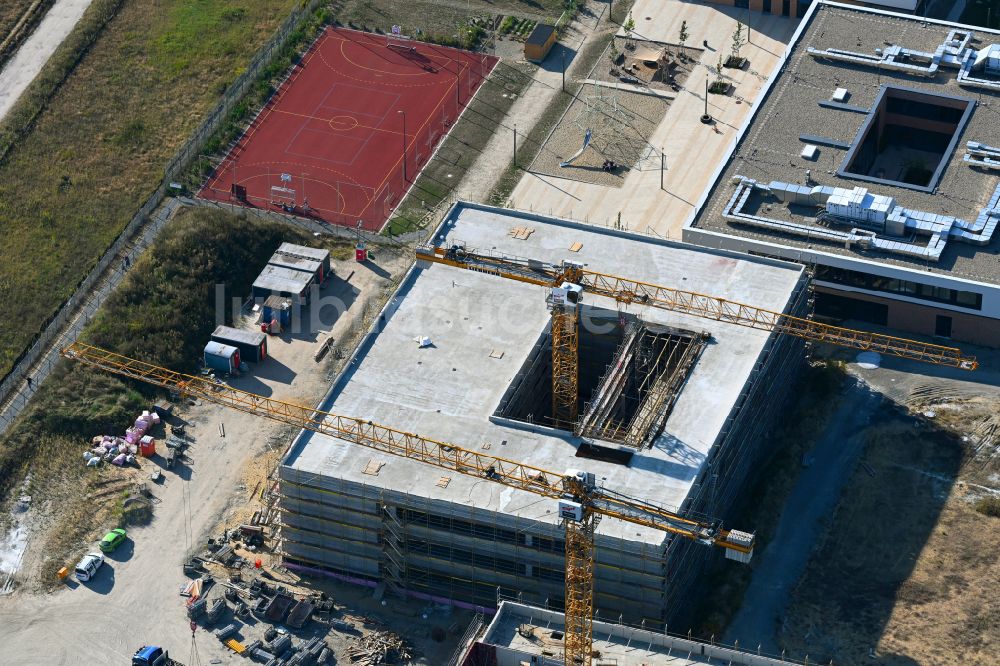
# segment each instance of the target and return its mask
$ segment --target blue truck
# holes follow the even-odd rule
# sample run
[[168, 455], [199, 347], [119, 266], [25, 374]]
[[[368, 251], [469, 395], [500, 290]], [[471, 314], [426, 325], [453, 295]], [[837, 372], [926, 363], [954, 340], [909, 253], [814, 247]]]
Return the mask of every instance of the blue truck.
[[162, 647], [156, 646], [143, 646], [136, 651], [132, 658], [132, 666], [184, 666], [184, 665], [170, 658], [168, 653]]

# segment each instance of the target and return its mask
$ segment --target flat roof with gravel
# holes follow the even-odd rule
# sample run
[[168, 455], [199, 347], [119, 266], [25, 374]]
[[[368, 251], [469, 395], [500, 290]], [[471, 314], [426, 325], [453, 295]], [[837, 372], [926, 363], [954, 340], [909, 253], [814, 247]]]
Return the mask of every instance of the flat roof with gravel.
[[[641, 306], [625, 308], [647, 321], [710, 334], [711, 340], [697, 360], [654, 447], [637, 452], [627, 465], [574, 457], [580, 442], [571, 433], [491, 421], [491, 415], [549, 323], [544, 288], [449, 266], [437, 265], [412, 269], [323, 402], [321, 409], [364, 419], [560, 473], [572, 468], [594, 472], [600, 484], [666, 507], [678, 507], [684, 501], [714, 443], [720, 439], [745, 384], [771, 337], [771, 333]], [[567, 221], [462, 202], [450, 211], [434, 238], [437, 245], [465, 242], [467, 248], [557, 263], [571, 258], [594, 270], [723, 297], [785, 312], [805, 280], [801, 265], [654, 239]], [[556, 503], [519, 491], [362, 448], [331, 437], [303, 431], [293, 445], [283, 464], [303, 473], [321, 475], [554, 524], [558, 523]], [[659, 544], [665, 539], [664, 532], [604, 519], [599, 525], [599, 533]], [[616, 311], [614, 301], [585, 295], [585, 303]], [[421, 347], [416, 340], [427, 336], [432, 345]], [[452, 477], [445, 487], [439, 485], [442, 476]]]
[[[896, 204], [907, 209], [975, 221], [1000, 183], [1000, 171], [971, 167], [965, 158], [967, 140], [994, 146], [1000, 145], [1000, 91], [959, 85], [956, 68], [940, 67], [933, 76], [918, 76], [888, 69], [811, 56], [806, 49], [833, 49], [874, 56], [896, 45], [908, 50], [934, 53], [958, 26], [865, 9], [821, 3], [814, 7], [790, 53], [726, 164], [711, 187], [704, 205], [690, 223], [692, 228], [794, 248], [807, 249], [921, 270], [929, 268], [961, 278], [997, 284], [1000, 280], [1000, 233], [986, 246], [950, 241], [936, 263], [859, 246], [787, 234], [724, 219], [723, 210], [735, 189], [734, 177], [745, 176], [765, 185], [772, 181], [804, 185], [810, 170], [809, 187], [867, 188], [871, 194], [893, 196]], [[935, 189], [929, 192], [838, 175], [848, 150], [866, 121], [866, 114], [885, 85], [972, 100], [976, 105], [950, 154], [945, 153], [945, 166]], [[968, 48], [977, 50], [1000, 41], [1000, 34], [976, 28]], [[790, 216], [783, 206], [772, 206], [762, 216], [784, 220]], [[831, 103], [838, 88], [849, 92], [844, 103]], [[812, 160], [802, 155], [809, 143], [819, 150]], [[833, 141], [821, 144], [807, 137], [811, 136]]]

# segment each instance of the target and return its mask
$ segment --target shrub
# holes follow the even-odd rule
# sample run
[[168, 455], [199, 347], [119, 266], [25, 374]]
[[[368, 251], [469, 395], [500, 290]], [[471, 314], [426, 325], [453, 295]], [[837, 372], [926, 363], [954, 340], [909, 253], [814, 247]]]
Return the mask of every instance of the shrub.
[[987, 516], [1000, 518], [1000, 497], [991, 496], [979, 499], [974, 506], [975, 510], [980, 513]]

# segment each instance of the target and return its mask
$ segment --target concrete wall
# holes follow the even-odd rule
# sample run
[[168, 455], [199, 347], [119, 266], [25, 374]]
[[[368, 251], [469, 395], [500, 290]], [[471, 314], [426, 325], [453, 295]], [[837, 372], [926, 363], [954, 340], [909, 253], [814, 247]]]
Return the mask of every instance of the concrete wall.
[[[304, 475], [284, 466], [281, 470], [282, 550], [287, 560], [374, 582], [395, 579], [399, 587], [494, 608], [498, 592], [509, 597], [520, 594], [526, 602], [562, 607], [564, 554], [562, 528], [508, 516], [315, 475]], [[659, 546], [598, 536], [597, 591], [596, 605], [602, 617], [617, 618], [622, 614], [639, 619], [660, 617], [664, 592], [663, 551]], [[414, 512], [430, 515], [427, 520], [415, 516]], [[441, 523], [448, 521], [461, 521], [449, 527]]]
[[[683, 508], [726, 521], [726, 526], [732, 529], [754, 532], [754, 525], [735, 525], [728, 521], [737, 508], [748, 481], [761, 472], [760, 463], [775, 452], [770, 445], [774, 440], [767, 436], [778, 420], [788, 400], [789, 392], [802, 365], [804, 342], [789, 336], [774, 336], [759, 360], [755, 369], [730, 417], [729, 425], [710, 452], [706, 462]], [[670, 622], [686, 627], [700, 594], [697, 586], [701, 575], [710, 558], [723, 556], [717, 549], [678, 539], [668, 547], [667, 592], [664, 617]], [[789, 311], [801, 315], [808, 309], [808, 291], [803, 277]]]
[[[861, 0], [838, 0], [841, 4], [863, 6], [896, 11], [907, 14], [915, 13], [910, 7], [912, 3], [907, 0], [873, 0], [869, 1]], [[749, 0], [749, 10], [757, 12], [762, 12], [769, 7], [769, 14], [783, 15], [783, 0]], [[788, 16], [799, 18], [805, 16], [804, 12], [799, 12], [799, 0], [790, 0]], [[732, 7], [736, 7], [736, 0], [707, 0], [708, 3]], [[917, 2], [917, 8], [922, 7], [923, 2]]]
[[[702, 642], [631, 626], [594, 621], [593, 633], [600, 640], [616, 646], [636, 646], [644, 650], [657, 650], [663, 653], [663, 660], [652, 657], [642, 660], [643, 664], [689, 663], [693, 662], [727, 664], [731, 666], [790, 666], [791, 662], [746, 652], [725, 646]], [[527, 663], [548, 666], [564, 663], [561, 659], [545, 658], [536, 651], [531, 652], [513, 647], [506, 640], [510, 626], [526, 623], [553, 629], [562, 629], [565, 625], [565, 618], [559, 613], [505, 601], [478, 643], [482, 646], [492, 648], [491, 652], [497, 660], [495, 666], [520, 666]], [[616, 656], [610, 656], [607, 663], [619, 663]], [[599, 659], [594, 663], [604, 663], [604, 659]], [[602, 647], [599, 642], [594, 648]]]

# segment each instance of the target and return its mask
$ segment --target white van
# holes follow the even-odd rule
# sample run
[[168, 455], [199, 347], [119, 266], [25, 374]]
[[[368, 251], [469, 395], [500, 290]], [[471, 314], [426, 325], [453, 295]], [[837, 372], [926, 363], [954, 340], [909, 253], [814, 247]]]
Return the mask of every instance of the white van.
[[75, 567], [75, 579], [80, 582], [85, 582], [93, 577], [104, 562], [104, 558], [102, 554], [98, 553], [87, 553]]

